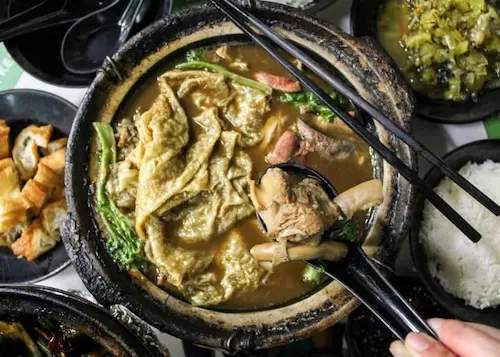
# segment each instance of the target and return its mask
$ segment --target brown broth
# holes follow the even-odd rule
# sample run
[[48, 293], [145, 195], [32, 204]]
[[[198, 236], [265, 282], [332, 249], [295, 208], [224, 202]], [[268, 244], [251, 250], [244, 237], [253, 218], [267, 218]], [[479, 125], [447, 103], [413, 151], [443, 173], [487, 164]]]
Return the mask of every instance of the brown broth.
[[[264, 285], [254, 291], [243, 293], [222, 304], [217, 308], [230, 309], [251, 309], [267, 307], [283, 303], [290, 300], [298, 298], [311, 291], [315, 286], [302, 280], [302, 275], [305, 264], [301, 262], [290, 262], [277, 267]], [[313, 154], [309, 158], [309, 165], [320, 172], [333, 182], [337, 189], [341, 192], [372, 177], [372, 170], [368, 148], [355, 134], [340, 134], [328, 126], [315, 119], [311, 114], [304, 118], [313, 126], [324, 133], [343, 138], [347, 137], [356, 144], [357, 156], [342, 161], [328, 162]], [[254, 72], [265, 71], [277, 75], [289, 77], [289, 73], [261, 49], [253, 45], [239, 45], [230, 48], [232, 58], [240, 58], [249, 65], [249, 71], [241, 71], [231, 68], [231, 70], [251, 78]], [[144, 111], [149, 108], [158, 94], [158, 90], [155, 81], [151, 80], [142, 87], [132, 98], [122, 112], [122, 117], [132, 117], [136, 111]], [[270, 241], [259, 226], [256, 218], [252, 217], [239, 222], [233, 229], [242, 233], [246, 240], [249, 249], [256, 244]], [[284, 128], [293, 126], [301, 116], [298, 110], [291, 103], [284, 103], [279, 100], [279, 93], [274, 93], [271, 104], [271, 111], [267, 114], [267, 118], [280, 113], [288, 117]], [[271, 151], [278, 137], [277, 135], [267, 146], [258, 145], [248, 151], [254, 163], [253, 180], [269, 165], [265, 160], [265, 156]], [[191, 118], [200, 112], [188, 99], [181, 102], [187, 114]], [[217, 247], [229, 233], [214, 238], [208, 243], [200, 243], [199, 248], [208, 248]], [[218, 274], [222, 274], [214, 264], [208, 268]], [[230, 62], [226, 60], [221, 60], [220, 65], [228, 66]], [[172, 287], [165, 284], [163, 288], [172, 292]], [[156, 73], [159, 75], [170, 68], [166, 67]], [[318, 78], [312, 77], [318, 82], [325, 86]], [[361, 164], [357, 160], [364, 160]]]

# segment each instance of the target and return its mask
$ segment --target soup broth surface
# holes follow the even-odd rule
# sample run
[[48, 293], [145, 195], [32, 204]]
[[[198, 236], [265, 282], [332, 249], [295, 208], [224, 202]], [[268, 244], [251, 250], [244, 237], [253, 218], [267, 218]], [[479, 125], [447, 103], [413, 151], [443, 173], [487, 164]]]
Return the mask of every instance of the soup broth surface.
[[[372, 168], [368, 146], [351, 131], [339, 132], [336, 125], [329, 124], [312, 113], [302, 113], [294, 104], [280, 101], [281, 92], [274, 90], [269, 105], [270, 109], [265, 115], [266, 123], [273, 120], [280, 121], [281, 128], [280, 133], [294, 126], [300, 117], [317, 130], [340, 139], [345, 139], [354, 143], [356, 154], [346, 159], [333, 162], [324, 160], [314, 153], [309, 154], [307, 164], [327, 177], [340, 192], [372, 178]], [[318, 286], [303, 281], [302, 276], [305, 264], [301, 262], [289, 262], [276, 267], [265, 283], [255, 290], [238, 294], [216, 307], [224, 309], [252, 309], [269, 307], [302, 297]], [[265, 51], [254, 45], [231, 45], [229, 48], [231, 60], [219, 57], [217, 64], [248, 78], [254, 78], [255, 73], [266, 72], [276, 75], [290, 78], [288, 72], [270, 57]], [[200, 249], [207, 249], [218, 247], [232, 232], [237, 231], [243, 236], [248, 249], [257, 244], [269, 241], [253, 215], [236, 224], [231, 230], [206, 242], [197, 242], [194, 246]], [[156, 81], [156, 76], [151, 76], [150, 80], [142, 84], [130, 97], [117, 117], [131, 119], [138, 113], [142, 113], [149, 109], [160, 93]], [[252, 179], [257, 179], [260, 173], [270, 165], [265, 158], [273, 149], [280, 135], [275, 135], [269, 140], [261, 142], [245, 150], [251, 157], [253, 166]], [[201, 115], [200, 110], [189, 97], [179, 99], [189, 119]], [[207, 269], [219, 276], [223, 274], [215, 264], [211, 264]], [[164, 282], [159, 285], [170, 292], [178, 293], [172, 285]], [[232, 65], [235, 59], [246, 64], [244, 70]], [[156, 269], [151, 265], [149, 278], [156, 280]], [[158, 70], [157, 76], [172, 68], [171, 64]], [[325, 84], [311, 74], [313, 79], [326, 88]], [[199, 134], [194, 124], [192, 130], [195, 137]], [[175, 229], [174, 225], [167, 225], [166, 231]], [[214, 55], [215, 47], [210, 50], [209, 58]], [[359, 220], [364, 222], [364, 216], [360, 214]], [[186, 243], [177, 242], [180, 246]]]

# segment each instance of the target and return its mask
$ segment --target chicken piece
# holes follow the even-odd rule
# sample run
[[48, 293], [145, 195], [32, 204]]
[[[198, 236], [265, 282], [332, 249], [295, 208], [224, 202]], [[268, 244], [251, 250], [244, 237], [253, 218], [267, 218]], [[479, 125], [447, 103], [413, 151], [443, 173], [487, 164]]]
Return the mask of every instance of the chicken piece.
[[373, 179], [362, 183], [338, 195], [334, 200], [334, 201], [339, 207], [346, 219], [351, 219], [354, 214], [358, 211], [370, 208], [383, 202], [383, 188], [381, 180], [377, 179]]
[[50, 236], [42, 227], [41, 220], [37, 217], [23, 233], [20, 238], [11, 245], [11, 249], [16, 256], [24, 256], [29, 262], [34, 260], [51, 249], [56, 245], [59, 240], [57, 237]]
[[340, 215], [340, 209], [332, 202], [316, 180], [312, 179], [306, 179], [294, 185], [288, 174], [281, 169], [275, 168], [268, 170], [257, 187], [254, 183], [251, 187], [251, 200], [266, 226], [267, 232], [270, 238], [274, 239], [279, 243], [281, 248], [277, 250], [273, 260], [273, 264], [279, 264], [288, 260], [287, 253], [287, 242], [299, 242], [305, 244], [316, 245], [320, 243], [322, 233], [333, 224]]
[[60, 177], [63, 177], [64, 175], [65, 162], [66, 148], [63, 148], [56, 151], [51, 154], [40, 159], [40, 163], [46, 166], [56, 174]]
[[285, 77], [277, 76], [270, 73], [264, 72], [259, 72], [255, 74], [255, 79], [259, 82], [267, 85], [274, 89], [289, 93], [297, 92], [301, 91], [301, 86], [299, 82], [295, 80]]
[[330, 161], [341, 160], [348, 158], [354, 151], [354, 144], [348, 141], [335, 139], [324, 134], [314, 129], [303, 121], [298, 119], [297, 126], [297, 131], [300, 138], [308, 144], [308, 146], [311, 150], [316, 152], [323, 158]]
[[11, 158], [7, 158], [0, 160], [0, 182], [1, 180], [0, 189], [0, 199], [8, 198], [9, 197], [18, 195], [20, 192], [20, 181], [19, 174], [15, 165]]
[[280, 163], [291, 162], [289, 161], [296, 162], [302, 164], [306, 163], [307, 156], [307, 152], [301, 144], [300, 140], [294, 132], [287, 130], [281, 135], [276, 144], [273, 150], [267, 158], [267, 161], [272, 165]]
[[280, 169], [273, 168], [266, 171], [265, 175], [263, 176], [259, 185], [257, 186], [254, 181], [251, 181], [250, 197], [253, 205], [258, 212], [269, 210], [275, 202], [279, 204], [287, 204], [291, 202], [290, 194], [288, 190], [288, 175]]
[[15, 197], [10, 197], [0, 200], [0, 233], [4, 233], [16, 226], [21, 225], [27, 222], [29, 218], [28, 213], [29, 208], [31, 207], [31, 203], [25, 200], [22, 195], [19, 195]]
[[47, 148], [51, 136], [54, 128], [50, 125], [38, 127], [34, 125], [30, 125], [24, 129], [17, 137], [15, 141], [12, 153], [13, 159], [18, 169], [23, 180], [27, 180], [33, 177], [36, 172], [39, 159], [38, 147]]
[[5, 120], [0, 120], [0, 159], [3, 159], [9, 157], [9, 139], [10, 129], [6, 124]]
[[51, 237], [55, 238], [60, 239], [60, 228], [66, 216], [67, 211], [66, 202], [65, 198], [48, 204], [42, 209], [40, 217], [41, 223], [44, 229]]
[[47, 148], [43, 148], [40, 150], [44, 156], [50, 155], [51, 154], [60, 149], [65, 148], [67, 144], [68, 138], [64, 137], [64, 138], [57, 139], [52, 141], [48, 144]]
[[36, 181], [33, 179], [29, 179], [26, 183], [21, 192], [21, 193], [25, 200], [31, 203], [30, 210], [35, 216], [39, 214], [42, 208], [49, 200], [54, 190], [53, 186], [52, 188]]

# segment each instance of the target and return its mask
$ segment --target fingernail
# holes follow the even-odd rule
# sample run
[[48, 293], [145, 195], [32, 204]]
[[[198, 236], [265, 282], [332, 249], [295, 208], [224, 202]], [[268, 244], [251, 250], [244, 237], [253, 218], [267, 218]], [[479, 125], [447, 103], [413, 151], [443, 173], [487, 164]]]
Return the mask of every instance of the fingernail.
[[403, 344], [399, 341], [398, 342], [392, 343], [390, 347], [390, 351], [393, 356], [396, 357], [411, 357], [409, 353]]
[[444, 319], [436, 318], [432, 318], [427, 321], [428, 323], [432, 328], [434, 330], [437, 332], [442, 325], [445, 321]]
[[422, 352], [429, 348], [431, 343], [431, 338], [424, 334], [416, 333], [410, 333], [406, 338], [405, 343], [407, 347], [416, 352]]

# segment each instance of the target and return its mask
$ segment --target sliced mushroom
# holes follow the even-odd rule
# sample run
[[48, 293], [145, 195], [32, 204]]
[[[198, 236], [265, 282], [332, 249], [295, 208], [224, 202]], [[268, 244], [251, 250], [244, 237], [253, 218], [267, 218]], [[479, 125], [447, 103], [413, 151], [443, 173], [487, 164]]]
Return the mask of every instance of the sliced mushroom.
[[3, 159], [9, 157], [9, 138], [10, 128], [9, 128], [4, 120], [0, 120], [0, 159]]
[[34, 125], [30, 125], [23, 130], [17, 137], [15, 141], [12, 153], [13, 159], [18, 169], [23, 180], [27, 180], [33, 177], [36, 172], [39, 159], [38, 147], [47, 148], [51, 136], [54, 128], [51, 125], [39, 127]]
[[373, 179], [362, 183], [338, 195], [334, 200], [334, 201], [340, 208], [346, 219], [351, 219], [354, 214], [358, 211], [368, 209], [383, 202], [383, 188], [381, 180], [377, 179]]
[[[307, 260], [322, 259], [332, 261], [338, 261], [342, 259], [347, 255], [348, 251], [347, 245], [341, 242], [331, 241], [326, 241], [317, 246], [289, 243], [287, 247], [288, 260]], [[259, 244], [251, 248], [250, 252], [254, 258], [260, 261], [273, 261], [275, 256], [281, 248], [279, 242], [273, 242], [271, 243], [267, 243]]]

